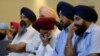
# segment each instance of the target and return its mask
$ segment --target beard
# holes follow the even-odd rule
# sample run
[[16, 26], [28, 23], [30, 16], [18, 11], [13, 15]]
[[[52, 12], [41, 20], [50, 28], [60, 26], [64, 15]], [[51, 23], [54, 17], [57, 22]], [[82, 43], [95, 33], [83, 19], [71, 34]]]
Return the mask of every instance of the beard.
[[68, 21], [66, 22], [60, 21], [61, 26], [62, 24], [63, 29], [65, 29], [72, 23]]
[[85, 24], [81, 24], [83, 25], [75, 25], [79, 28], [75, 31], [76, 35], [83, 35], [87, 28]]
[[18, 35], [21, 36], [26, 32], [27, 25], [25, 21], [21, 21], [20, 23], [20, 27], [19, 30]]
[[4, 40], [4, 39], [6, 36], [5, 32], [4, 34], [2, 33], [0, 33], [0, 40]]
[[61, 24], [58, 22], [56, 22], [56, 26], [57, 26], [59, 30], [62, 30], [63, 28], [62, 24]]

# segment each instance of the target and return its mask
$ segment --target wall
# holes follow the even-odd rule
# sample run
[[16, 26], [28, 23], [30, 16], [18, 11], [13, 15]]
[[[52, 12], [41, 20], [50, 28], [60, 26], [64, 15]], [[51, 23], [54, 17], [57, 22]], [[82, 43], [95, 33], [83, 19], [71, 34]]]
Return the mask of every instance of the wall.
[[[27, 7], [33, 10], [37, 16], [38, 18], [39, 12], [38, 14], [39, 7], [44, 5], [49, 6], [55, 10], [56, 12], [56, 7], [57, 3], [61, 0], [0, 0], [0, 22], [5, 22], [9, 24], [10, 21], [19, 21], [20, 19], [20, 14], [19, 13], [21, 8], [23, 7]], [[92, 1], [94, 2], [92, 3], [90, 1], [90, 5], [91, 4], [95, 5], [95, 7], [99, 15], [99, 19], [100, 17], [100, 9], [99, 11], [100, 7], [99, 5], [100, 1], [100, 0], [95, 0], [97, 1], [91, 0]], [[74, 5], [83, 4], [89, 4], [87, 3], [82, 3], [82, 1], [80, 0], [65, 0], [65, 1], [70, 3]], [[97, 24], [99, 24], [100, 26], [100, 20], [98, 20]]]

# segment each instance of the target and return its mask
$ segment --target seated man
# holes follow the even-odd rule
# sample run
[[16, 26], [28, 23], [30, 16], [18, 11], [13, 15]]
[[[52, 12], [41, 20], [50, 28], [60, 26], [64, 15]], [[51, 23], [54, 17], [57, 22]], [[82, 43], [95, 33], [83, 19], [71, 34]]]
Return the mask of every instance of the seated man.
[[35, 38], [32, 43], [26, 45], [26, 50], [31, 53], [33, 52], [35, 54], [32, 56], [36, 55], [37, 56], [51, 56], [53, 51], [55, 41], [55, 37], [52, 33], [52, 31], [54, 28], [55, 22], [56, 22], [54, 18], [48, 17], [43, 17], [39, 18], [36, 22], [33, 23], [33, 28], [34, 28], [38, 31], [40, 32], [40, 36], [39, 34], [41, 41], [41, 42], [39, 46], [37, 46], [39, 47], [34, 49], [35, 42], [34, 44]]
[[74, 19], [73, 20], [74, 12], [73, 8], [75, 8], [70, 4], [66, 2], [60, 1], [57, 5], [57, 12], [60, 19], [60, 23], [63, 27], [62, 31], [60, 33], [57, 38], [56, 45], [55, 43], [55, 48], [53, 54], [53, 56], [64, 56], [64, 51], [65, 45], [67, 41], [68, 31], [67, 30], [68, 26], [72, 23]]
[[[24, 7], [23, 7], [20, 12], [20, 18], [21, 18], [19, 31], [18, 32], [14, 39], [13, 40], [6, 48], [6, 50], [10, 52], [8, 55], [9, 56], [27, 56], [28, 54], [29, 53], [25, 53], [25, 45], [26, 43], [30, 43], [32, 40], [32, 38], [38, 34], [40, 33], [38, 32], [33, 28], [32, 27], [32, 23], [36, 21], [36, 16], [33, 11], [28, 8]], [[40, 41], [38, 38], [36, 41]]]
[[[79, 5], [74, 8], [75, 12], [74, 19], [74, 23], [71, 25], [70, 25], [68, 29], [69, 33], [67, 37], [68, 37], [68, 40], [66, 44], [65, 51], [65, 56], [100, 56], [100, 26], [96, 25], [95, 23], [97, 22], [98, 16], [96, 11], [90, 7], [83, 5]], [[76, 37], [73, 37], [74, 31], [76, 33]], [[74, 41], [75, 42], [72, 42], [72, 38]], [[74, 43], [74, 47], [73, 45]]]
[[6, 23], [0, 23], [0, 40], [5, 40], [5, 39], [7, 35], [8, 27]]
[[12, 21], [10, 23], [10, 28], [11, 34], [13, 38], [14, 40], [14, 38], [18, 32], [19, 28], [19, 24], [20, 25], [18, 22]]

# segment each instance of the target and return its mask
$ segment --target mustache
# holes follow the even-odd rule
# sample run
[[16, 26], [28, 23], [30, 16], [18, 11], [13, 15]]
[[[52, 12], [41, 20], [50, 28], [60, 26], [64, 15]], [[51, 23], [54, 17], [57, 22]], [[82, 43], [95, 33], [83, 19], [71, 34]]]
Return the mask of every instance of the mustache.
[[77, 28], [81, 28], [81, 25], [75, 24], [74, 24]]
[[26, 27], [27, 25], [25, 21], [21, 20], [20, 23], [21, 28], [22, 27]]
[[81, 25], [75, 24], [75, 25], [78, 29], [75, 31], [76, 35], [83, 35], [87, 28], [85, 25]]

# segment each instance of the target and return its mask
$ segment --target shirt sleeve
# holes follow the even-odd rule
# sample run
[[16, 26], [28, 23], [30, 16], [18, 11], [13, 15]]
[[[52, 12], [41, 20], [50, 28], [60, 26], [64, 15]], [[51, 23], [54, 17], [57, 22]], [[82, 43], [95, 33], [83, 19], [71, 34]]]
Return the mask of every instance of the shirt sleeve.
[[57, 48], [59, 43], [58, 44], [60, 33], [57, 37], [57, 39], [55, 41], [55, 47], [54, 47], [52, 56], [58, 56], [58, 52]]
[[91, 43], [89, 49], [89, 53], [88, 54], [96, 53], [100, 53], [100, 30], [96, 31], [95, 31], [90, 38], [91, 38], [91, 42], [89, 43]]

